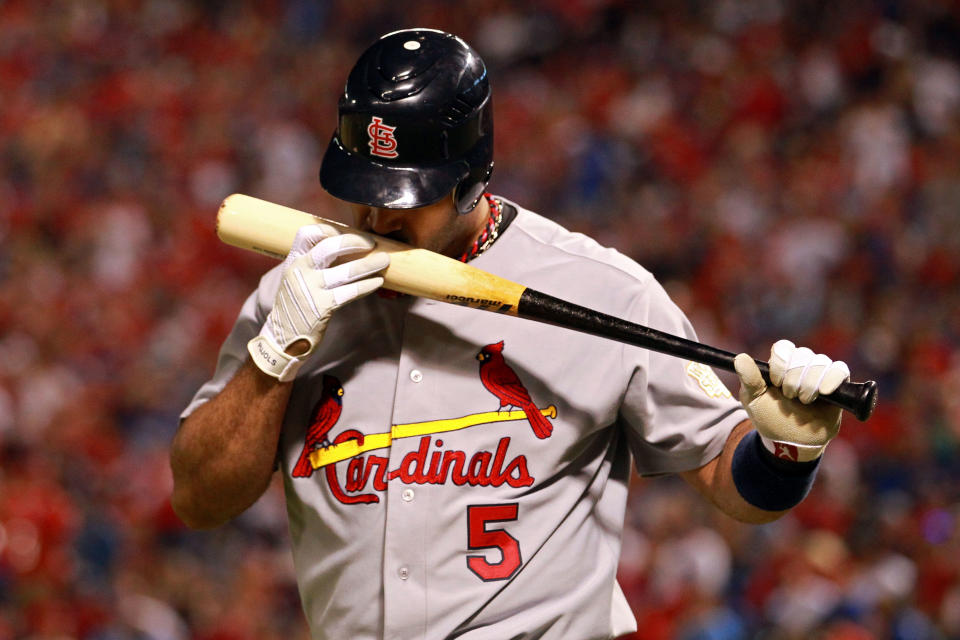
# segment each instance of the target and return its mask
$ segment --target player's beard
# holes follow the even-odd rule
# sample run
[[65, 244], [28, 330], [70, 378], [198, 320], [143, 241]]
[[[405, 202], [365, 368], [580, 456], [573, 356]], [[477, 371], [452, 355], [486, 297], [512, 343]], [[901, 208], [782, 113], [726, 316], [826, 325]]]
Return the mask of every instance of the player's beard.
[[[455, 216], [449, 220], [447, 224], [437, 230], [430, 236], [419, 240], [419, 247], [451, 257], [457, 257], [467, 250], [476, 238], [479, 232], [469, 225], [464, 216]], [[407, 244], [412, 244], [408, 239]]]

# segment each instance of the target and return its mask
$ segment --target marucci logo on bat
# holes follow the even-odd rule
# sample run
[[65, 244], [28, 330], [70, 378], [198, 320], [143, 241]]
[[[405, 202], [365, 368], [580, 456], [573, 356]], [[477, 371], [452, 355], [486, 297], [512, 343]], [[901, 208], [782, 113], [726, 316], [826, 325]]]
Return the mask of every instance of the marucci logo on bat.
[[455, 295], [445, 295], [445, 300], [453, 303], [467, 306], [484, 308], [489, 307], [499, 307], [500, 312], [508, 310], [513, 306], [510, 304], [506, 304], [502, 301], [496, 300], [477, 298], [467, 296]]

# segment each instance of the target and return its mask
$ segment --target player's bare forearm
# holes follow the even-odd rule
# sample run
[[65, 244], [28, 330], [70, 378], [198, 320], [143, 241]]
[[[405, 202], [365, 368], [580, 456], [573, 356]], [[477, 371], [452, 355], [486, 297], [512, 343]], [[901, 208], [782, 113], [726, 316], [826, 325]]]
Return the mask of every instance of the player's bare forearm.
[[173, 441], [170, 460], [174, 479], [172, 505], [179, 517], [191, 528], [206, 529], [220, 526], [252, 505], [265, 491], [271, 479], [283, 417], [293, 383], [282, 383], [264, 374], [248, 360], [216, 397], [198, 407], [182, 424]]
[[757, 507], [744, 500], [735, 486], [731, 470], [731, 465], [734, 453], [741, 439], [753, 429], [751, 422], [747, 420], [738, 425], [730, 434], [720, 455], [700, 468], [681, 473], [682, 477], [723, 512], [739, 521], [754, 524], [760, 524], [773, 521], [784, 515], [787, 511], [768, 511]]

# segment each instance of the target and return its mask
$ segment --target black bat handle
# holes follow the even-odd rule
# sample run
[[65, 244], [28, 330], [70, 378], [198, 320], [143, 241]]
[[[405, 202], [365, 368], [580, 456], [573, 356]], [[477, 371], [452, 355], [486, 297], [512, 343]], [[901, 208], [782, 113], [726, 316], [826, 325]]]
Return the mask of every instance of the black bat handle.
[[[866, 421], [872, 414], [876, 406], [878, 389], [877, 383], [872, 380], [862, 382], [843, 382], [835, 391], [828, 395], [819, 395], [818, 399], [853, 413], [859, 421]], [[769, 366], [766, 362], [755, 360], [763, 378], [770, 385]], [[729, 366], [722, 367], [727, 370], [734, 371], [733, 362], [735, 355], [727, 352], [721, 352], [730, 355]]]
[[[559, 299], [527, 288], [520, 297], [516, 315], [615, 340], [734, 372], [734, 353], [637, 324]], [[818, 399], [853, 413], [860, 421], [868, 420], [876, 407], [878, 392], [876, 381], [844, 382], [832, 394], [819, 396]], [[770, 384], [769, 367], [766, 362], [756, 360], [765, 381]]]

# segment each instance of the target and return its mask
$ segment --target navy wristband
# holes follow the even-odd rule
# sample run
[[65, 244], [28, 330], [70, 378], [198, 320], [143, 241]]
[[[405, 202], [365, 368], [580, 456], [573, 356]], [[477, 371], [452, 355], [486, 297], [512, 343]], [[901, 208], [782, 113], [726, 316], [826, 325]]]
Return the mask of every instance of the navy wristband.
[[793, 462], [779, 459], [765, 448], [757, 432], [753, 430], [741, 440], [734, 453], [731, 465], [731, 473], [736, 487], [741, 496], [752, 505], [768, 511], [781, 511], [789, 509], [800, 503], [810, 492], [821, 458], [807, 462]]

